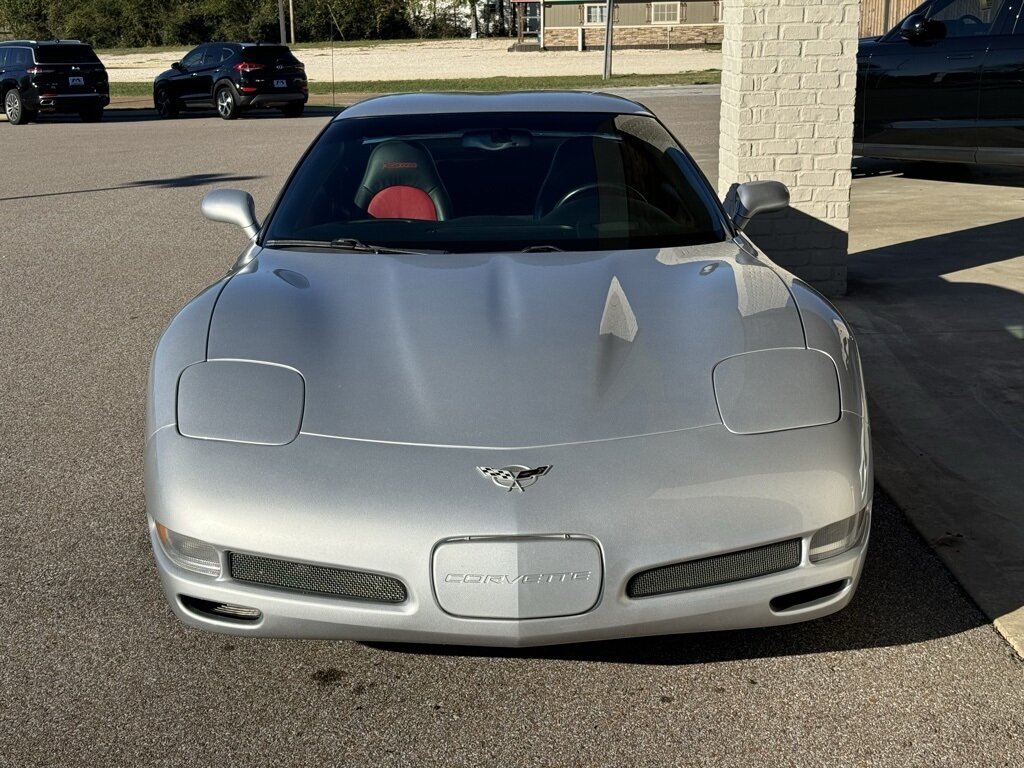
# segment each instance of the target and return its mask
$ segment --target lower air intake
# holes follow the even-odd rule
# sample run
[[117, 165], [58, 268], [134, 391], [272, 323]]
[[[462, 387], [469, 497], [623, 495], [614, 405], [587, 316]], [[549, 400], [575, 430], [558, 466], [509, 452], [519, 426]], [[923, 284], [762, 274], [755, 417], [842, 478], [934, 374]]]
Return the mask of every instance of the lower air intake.
[[320, 566], [233, 552], [229, 554], [230, 572], [234, 580], [322, 595], [385, 603], [401, 603], [407, 599], [406, 587], [398, 579], [378, 574]]
[[736, 552], [663, 566], [639, 573], [632, 577], [627, 586], [627, 595], [632, 598], [646, 597], [719, 585], [764, 576], [797, 567], [801, 559], [801, 539], [791, 540]]

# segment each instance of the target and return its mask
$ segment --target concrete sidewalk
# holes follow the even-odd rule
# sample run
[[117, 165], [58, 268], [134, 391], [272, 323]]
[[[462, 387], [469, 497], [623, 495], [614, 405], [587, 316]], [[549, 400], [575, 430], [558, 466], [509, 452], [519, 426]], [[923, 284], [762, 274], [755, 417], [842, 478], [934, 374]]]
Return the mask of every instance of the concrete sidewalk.
[[1024, 171], [901, 163], [857, 159], [853, 189], [849, 294], [837, 303], [857, 331], [869, 393], [878, 478], [968, 592], [1020, 654], [1024, 657]]

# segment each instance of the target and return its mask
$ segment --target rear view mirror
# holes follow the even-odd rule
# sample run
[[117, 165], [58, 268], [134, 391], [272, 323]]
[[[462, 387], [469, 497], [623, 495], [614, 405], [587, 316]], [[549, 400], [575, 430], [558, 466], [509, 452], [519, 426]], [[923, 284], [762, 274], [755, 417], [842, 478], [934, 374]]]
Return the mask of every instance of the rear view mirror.
[[786, 186], [779, 181], [753, 181], [742, 184], [734, 184], [726, 195], [725, 208], [737, 229], [743, 231], [751, 219], [758, 214], [776, 211], [786, 208], [789, 204], [789, 192]]
[[172, 69], [179, 71], [183, 70], [183, 68], [180, 61], [176, 62], [174, 62], [170, 65]]
[[255, 204], [252, 196], [242, 190], [223, 188], [210, 191], [204, 197], [201, 204], [201, 209], [204, 216], [212, 221], [236, 224], [244, 230], [247, 236], [251, 239], [258, 233], [260, 226], [255, 214]]

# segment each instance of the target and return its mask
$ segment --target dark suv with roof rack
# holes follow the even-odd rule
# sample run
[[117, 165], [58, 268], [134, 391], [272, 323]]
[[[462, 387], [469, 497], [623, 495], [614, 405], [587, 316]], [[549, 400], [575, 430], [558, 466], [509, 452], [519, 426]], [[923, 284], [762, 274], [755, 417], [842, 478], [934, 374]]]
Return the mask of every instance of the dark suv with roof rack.
[[0, 96], [9, 123], [16, 125], [35, 120], [40, 112], [78, 113], [84, 121], [95, 122], [102, 118], [103, 109], [109, 102], [109, 84], [106, 70], [91, 47], [76, 40], [47, 41], [15, 40], [0, 42]]
[[309, 97], [304, 65], [296, 59], [287, 46], [225, 42], [200, 45], [154, 80], [154, 104], [161, 118], [175, 118], [183, 107], [214, 107], [223, 119], [235, 119], [241, 111], [253, 107], [277, 107], [288, 117], [300, 116]]

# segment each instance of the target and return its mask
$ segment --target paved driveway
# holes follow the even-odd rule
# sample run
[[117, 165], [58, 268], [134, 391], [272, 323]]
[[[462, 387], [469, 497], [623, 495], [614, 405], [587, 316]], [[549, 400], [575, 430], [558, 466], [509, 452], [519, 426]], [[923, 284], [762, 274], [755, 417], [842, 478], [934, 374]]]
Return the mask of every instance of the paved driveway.
[[[148, 358], [159, 333], [177, 308], [226, 269], [242, 246], [241, 232], [200, 218], [197, 201], [213, 185], [251, 189], [264, 212], [291, 166], [325, 119], [311, 116], [301, 120], [192, 118], [169, 123], [125, 118], [91, 126], [69, 121], [16, 128], [0, 124], [4, 170], [0, 180], [0, 577], [0, 765], [667, 765], [893, 765], [1020, 766], [1024, 761], [1024, 667], [886, 498], [878, 498], [872, 542], [861, 591], [846, 612], [814, 623], [779, 629], [649, 639], [508, 653], [317, 642], [249, 640], [202, 634], [177, 624], [164, 604], [148, 547], [141, 479], [143, 400]], [[650, 97], [651, 104], [707, 163], [714, 158], [714, 104], [676, 97]]]

